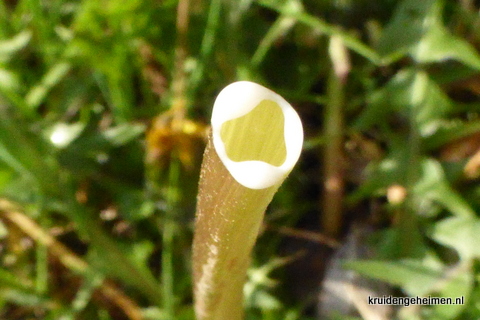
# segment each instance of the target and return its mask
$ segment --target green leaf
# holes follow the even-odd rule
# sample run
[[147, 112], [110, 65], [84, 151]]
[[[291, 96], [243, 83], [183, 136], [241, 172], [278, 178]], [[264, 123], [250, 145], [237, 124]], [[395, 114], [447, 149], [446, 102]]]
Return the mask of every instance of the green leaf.
[[452, 110], [452, 103], [435, 82], [431, 80], [427, 73], [413, 69], [405, 69], [396, 74], [385, 86], [372, 94], [369, 100], [367, 107], [356, 122], [355, 126], [360, 129], [366, 129], [375, 124], [382, 125], [395, 111], [401, 114], [407, 119], [412, 119], [417, 126], [421, 135], [426, 136], [433, 134], [437, 129], [441, 120]]
[[18, 91], [20, 88], [20, 80], [17, 74], [13, 72], [6, 69], [2, 69], [0, 66], [0, 92], [7, 91], [5, 90], [12, 91]]
[[0, 290], [0, 298], [7, 300], [14, 304], [22, 306], [44, 306], [52, 302], [47, 298], [39, 295], [32, 291], [30, 292], [14, 289]]
[[78, 122], [73, 124], [63, 123], [57, 123], [50, 129], [48, 133], [48, 137], [52, 144], [59, 148], [63, 148], [66, 147], [79, 136], [86, 127], [85, 123]]
[[150, 216], [154, 213], [155, 209], [155, 203], [147, 198], [147, 197], [143, 191], [144, 190], [132, 188], [125, 185], [120, 185], [117, 187], [111, 187], [111, 190], [114, 191], [114, 196], [117, 204], [118, 204], [120, 213], [123, 218], [129, 221], [134, 221], [144, 219]]
[[32, 36], [32, 32], [28, 30], [24, 30], [12, 38], [7, 40], [0, 41], [0, 62], [5, 62], [12, 58], [16, 54], [21, 50], [27, 46], [30, 41]]
[[463, 260], [467, 260], [480, 257], [480, 219], [473, 217], [462, 217], [458, 216], [445, 219], [435, 224], [432, 230], [431, 235], [432, 238], [440, 243], [455, 249]]
[[[470, 205], [458, 192], [453, 189], [448, 180], [440, 163], [433, 159], [424, 159], [419, 162], [420, 166], [409, 194], [413, 197], [416, 213], [426, 214], [425, 208], [429, 208], [436, 204], [449, 211], [455, 215], [465, 217], [474, 217], [476, 214]], [[399, 146], [396, 146], [397, 153], [390, 155], [374, 167], [367, 182], [362, 185], [357, 192], [351, 195], [349, 201], [358, 201], [360, 198], [367, 197], [371, 194], [385, 189], [389, 186], [396, 183], [403, 184], [408, 171], [408, 150], [401, 150]]]
[[466, 304], [472, 292], [474, 281], [473, 271], [469, 263], [461, 264], [453, 268], [449, 271], [448, 280], [444, 283], [442, 283], [442, 288], [438, 295], [442, 297], [452, 298], [452, 303], [455, 303], [457, 298], [463, 297], [464, 304], [440, 305], [435, 305], [434, 310], [437, 315], [436, 318], [447, 319], [453, 319], [459, 315], [467, 306]]
[[377, 248], [379, 258], [387, 260], [404, 259], [410, 259], [423, 257], [428, 250], [425, 240], [420, 230], [418, 220], [409, 212], [406, 211], [402, 213], [404, 215], [402, 223], [395, 227], [384, 231], [378, 234], [379, 238], [377, 239], [378, 243]]
[[415, 60], [421, 63], [440, 62], [449, 59], [456, 60], [465, 64], [466, 65], [478, 70], [480, 69], [480, 57], [474, 47], [465, 40], [450, 33], [441, 23], [441, 13], [439, 12], [436, 16], [432, 18], [432, 24], [429, 29], [418, 44], [412, 48], [411, 53]]
[[8, 287], [16, 289], [27, 292], [32, 293], [34, 292], [34, 289], [33, 284], [28, 281], [24, 279], [19, 278], [18, 276], [7, 270], [3, 268], [0, 268], [0, 284], [2, 284], [2, 287]]
[[125, 123], [105, 130], [103, 133], [107, 141], [108, 141], [114, 146], [119, 146], [124, 145], [138, 137], [145, 132], [145, 126], [142, 124], [137, 124]]
[[50, 90], [64, 78], [71, 69], [70, 63], [66, 62], [60, 62], [51, 67], [41, 80], [39, 84], [30, 89], [30, 90], [26, 96], [25, 99], [28, 105], [32, 109], [37, 109], [44, 101]]
[[475, 211], [470, 207], [469, 203], [456, 192], [452, 188], [446, 178], [443, 169], [439, 163], [432, 159], [422, 161], [422, 170], [421, 177], [415, 185], [413, 190], [418, 199], [423, 201], [428, 200], [435, 201], [441, 204], [445, 208], [449, 210], [452, 214], [463, 217], [471, 218], [475, 216]]
[[10, 168], [4, 167], [4, 164], [0, 162], [0, 193], [2, 192], [4, 188], [6, 188], [11, 181], [14, 175], [14, 173]]
[[463, 138], [474, 134], [480, 132], [480, 120], [474, 120], [466, 122], [456, 119], [458, 120], [443, 121], [438, 127], [435, 133], [425, 138], [424, 142], [425, 150], [430, 151], [437, 149], [446, 144], [455, 140]]
[[292, 29], [295, 24], [295, 19], [288, 17], [280, 16], [271, 27], [265, 36], [260, 43], [257, 49], [252, 58], [252, 64], [257, 67], [265, 58], [269, 50], [278, 38], [282, 37]]
[[33, 164], [30, 166], [31, 162], [34, 158], [30, 152], [21, 152], [24, 151], [34, 151], [27, 148], [22, 144], [15, 149], [13, 145], [16, 143], [21, 143], [19, 142], [23, 140], [11, 138], [16, 136], [9, 132], [0, 124], [0, 160], [13, 169], [19, 173], [29, 177], [29, 178], [33, 177]]
[[402, 260], [400, 261], [360, 261], [348, 262], [343, 265], [347, 268], [354, 270], [369, 277], [385, 281], [392, 284], [400, 286], [403, 289], [411, 296], [422, 296], [428, 294], [442, 277], [443, 273], [442, 267], [436, 262], [432, 263], [427, 263], [417, 260]]
[[420, 1], [414, 0], [408, 0], [406, 1], [401, 1], [395, 12], [391, 21], [385, 28], [379, 41], [378, 51], [381, 56], [386, 57], [390, 60], [396, 60], [409, 51], [411, 47], [415, 46], [421, 39], [425, 31], [425, 21], [430, 13], [431, 14], [435, 0], [424, 0]]
[[465, 311], [462, 315], [463, 315], [463, 319], [479, 319], [480, 317], [480, 288], [476, 285], [470, 295], [470, 301], [465, 301], [466, 303], [469, 302]]
[[91, 265], [101, 270], [105, 271], [106, 275], [112, 276], [135, 288], [142, 293], [153, 303], [158, 303], [161, 298], [161, 293], [159, 284], [151, 272], [146, 266], [144, 261], [135, 261], [135, 259], [148, 253], [152, 249], [151, 244], [147, 244], [143, 243], [123, 246], [119, 243], [114, 241], [99, 228], [92, 223], [88, 232], [92, 240], [93, 247], [88, 254]]
[[480, 57], [472, 45], [463, 39], [452, 34], [448, 30], [443, 24], [442, 19], [443, 6], [441, 1], [429, 0], [419, 1], [415, 0], [402, 1], [395, 12], [394, 17], [385, 29], [379, 42], [378, 52], [388, 60], [397, 60], [408, 53], [418, 62], [423, 63], [440, 62], [449, 59], [456, 60], [476, 69], [480, 69]]
[[302, 6], [297, 4], [295, 0], [287, 1], [281, 3], [274, 1], [261, 0], [257, 2], [263, 6], [279, 12], [284, 17], [294, 18], [295, 20], [308, 26], [314, 30], [329, 36], [336, 36], [340, 38], [347, 48], [348, 48], [374, 63], [378, 64], [381, 62], [378, 54], [371, 48], [365, 44], [359, 39], [353, 35], [346, 32], [337, 26], [328, 23], [318, 17], [309, 14], [302, 10]]

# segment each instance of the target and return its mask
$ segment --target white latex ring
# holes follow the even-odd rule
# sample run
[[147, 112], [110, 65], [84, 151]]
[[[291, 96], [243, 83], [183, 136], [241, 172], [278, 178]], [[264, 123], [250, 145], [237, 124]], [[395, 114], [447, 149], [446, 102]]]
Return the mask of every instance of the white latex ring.
[[[297, 113], [288, 102], [279, 95], [272, 91], [258, 84], [247, 81], [240, 81], [231, 84], [224, 88], [219, 94], [214, 104], [211, 121], [214, 147], [220, 159], [236, 181], [246, 187], [253, 189], [260, 189], [267, 188], [283, 181], [291, 171], [298, 160], [302, 149], [303, 139], [303, 129], [301, 121]], [[227, 155], [225, 146], [221, 138], [220, 133], [223, 123], [230, 120], [238, 118], [250, 112], [263, 100], [270, 100], [276, 102], [281, 109], [284, 116], [284, 135], [286, 151], [286, 158], [283, 164], [279, 166], [275, 166], [265, 162], [256, 160], [236, 162], [230, 159]]]

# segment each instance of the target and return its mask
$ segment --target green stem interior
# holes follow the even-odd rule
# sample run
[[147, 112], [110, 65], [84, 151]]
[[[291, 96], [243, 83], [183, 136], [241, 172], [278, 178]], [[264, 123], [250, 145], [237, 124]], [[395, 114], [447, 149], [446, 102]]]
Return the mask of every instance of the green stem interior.
[[220, 135], [226, 149], [227, 156], [232, 160], [238, 162], [243, 161], [256, 160], [265, 162], [275, 166], [280, 166], [286, 161], [286, 148], [284, 136], [284, 115], [279, 105], [275, 102], [271, 100], [262, 100], [252, 111], [238, 118], [227, 121], [223, 124], [220, 131]]

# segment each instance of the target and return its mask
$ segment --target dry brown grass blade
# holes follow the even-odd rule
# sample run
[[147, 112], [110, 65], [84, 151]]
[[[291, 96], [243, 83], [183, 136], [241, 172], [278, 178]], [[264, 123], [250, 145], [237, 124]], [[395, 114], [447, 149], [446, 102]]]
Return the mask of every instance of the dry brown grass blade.
[[[90, 267], [87, 262], [79, 257], [64, 245], [58, 241], [42, 228], [33, 220], [23, 213], [20, 207], [5, 199], [0, 199], [0, 217], [5, 219], [16, 226], [28, 236], [39, 243], [46, 246], [51, 254], [57, 258], [64, 266], [76, 274], [83, 275], [90, 271]], [[139, 306], [121, 291], [113, 285], [104, 280], [98, 290], [109, 302], [121, 309], [128, 318], [132, 320], [142, 320], [143, 318]]]

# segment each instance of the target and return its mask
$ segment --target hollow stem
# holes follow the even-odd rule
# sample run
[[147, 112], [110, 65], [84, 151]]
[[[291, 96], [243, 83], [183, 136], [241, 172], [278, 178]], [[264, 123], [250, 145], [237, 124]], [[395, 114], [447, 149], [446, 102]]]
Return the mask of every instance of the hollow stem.
[[212, 132], [205, 151], [202, 166], [199, 187], [193, 249], [193, 266], [195, 309], [197, 320], [239, 320], [243, 318], [243, 288], [250, 259], [250, 255], [260, 228], [265, 210], [279, 187], [298, 160], [303, 142], [303, 130], [299, 117], [290, 105], [277, 94], [255, 83], [243, 81], [228, 85], [217, 97], [212, 115]]
[[193, 251], [194, 273], [194, 293], [196, 298], [195, 309], [198, 320], [216, 320], [225, 319], [238, 320], [243, 318], [243, 288], [250, 259], [250, 255], [262, 222], [264, 211], [280, 185], [275, 185], [268, 188], [257, 190], [245, 187], [236, 181], [222, 163], [216, 152], [215, 152], [211, 138], [205, 152], [198, 200]]

